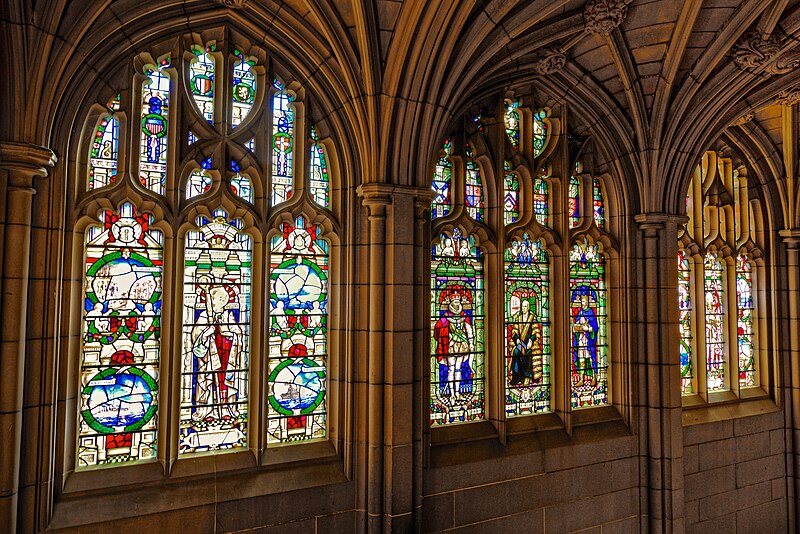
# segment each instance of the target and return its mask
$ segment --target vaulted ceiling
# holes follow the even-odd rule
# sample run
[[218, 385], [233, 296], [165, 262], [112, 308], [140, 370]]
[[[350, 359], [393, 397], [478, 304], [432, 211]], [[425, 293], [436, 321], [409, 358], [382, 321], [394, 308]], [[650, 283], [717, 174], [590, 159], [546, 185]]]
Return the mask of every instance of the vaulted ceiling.
[[[763, 172], [771, 171], [774, 188], [787, 204], [796, 205], [797, 157], [786, 157], [786, 125], [797, 121], [791, 89], [800, 82], [800, 0], [215, 0], [10, 0], [0, 4], [0, 31], [7, 54], [1, 56], [3, 102], [11, 105], [0, 121], [4, 137], [58, 148], [61, 131], [76, 124], [77, 102], [96, 89], [98, 79], [113, 89], [115, 65], [161, 39], [229, 23], [281, 59], [316, 94], [331, 117], [332, 129], [352, 145], [354, 174], [367, 180], [424, 186], [435, 150], [450, 125], [477, 97], [518, 84], [533, 84], [552, 99], [569, 105], [599, 145], [607, 168], [625, 182], [631, 209], [640, 212], [678, 211], [692, 169], [703, 152], [721, 139]], [[792, 209], [783, 215], [785, 226], [800, 226]]]

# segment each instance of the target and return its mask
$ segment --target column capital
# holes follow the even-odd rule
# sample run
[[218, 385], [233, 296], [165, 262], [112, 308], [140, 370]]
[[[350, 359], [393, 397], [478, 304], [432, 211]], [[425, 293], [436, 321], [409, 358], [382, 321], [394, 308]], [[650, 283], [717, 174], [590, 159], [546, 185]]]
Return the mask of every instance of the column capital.
[[382, 183], [369, 183], [358, 186], [356, 190], [357, 194], [362, 198], [362, 202], [365, 206], [369, 207], [372, 215], [378, 215], [385, 214], [386, 206], [393, 204], [393, 197], [405, 195], [413, 198], [417, 209], [429, 206], [435, 195], [435, 192], [429, 188], [416, 187]]
[[48, 148], [32, 144], [12, 142], [0, 142], [0, 170], [9, 171], [9, 186], [16, 188], [32, 188], [34, 177], [46, 177], [57, 161], [57, 156]]
[[689, 221], [688, 216], [658, 212], [648, 212], [635, 215], [633, 220], [638, 224], [640, 229], [645, 232], [647, 237], [654, 237], [657, 233], [668, 225], [673, 224], [677, 226], [685, 224]]
[[784, 242], [788, 248], [793, 249], [800, 248], [800, 228], [795, 228], [793, 229], [785, 229], [779, 231], [779, 235]]

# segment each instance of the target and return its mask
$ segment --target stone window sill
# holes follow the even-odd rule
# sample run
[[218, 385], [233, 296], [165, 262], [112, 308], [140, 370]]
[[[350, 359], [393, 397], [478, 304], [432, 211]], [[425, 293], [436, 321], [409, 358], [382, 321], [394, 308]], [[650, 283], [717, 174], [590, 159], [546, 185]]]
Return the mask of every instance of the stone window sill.
[[709, 423], [756, 415], [776, 412], [781, 409], [759, 388], [753, 388], [754, 391], [748, 391], [748, 397], [738, 398], [728, 401], [711, 404], [701, 404], [697, 403], [688, 405], [685, 401], [682, 416], [682, 426], [689, 426]]

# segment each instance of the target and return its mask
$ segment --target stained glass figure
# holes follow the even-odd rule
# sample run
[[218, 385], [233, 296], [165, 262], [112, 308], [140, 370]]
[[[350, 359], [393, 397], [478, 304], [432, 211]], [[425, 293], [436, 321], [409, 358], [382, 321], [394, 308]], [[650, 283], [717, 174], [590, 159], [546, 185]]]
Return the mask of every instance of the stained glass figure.
[[190, 68], [190, 87], [193, 99], [201, 114], [209, 123], [213, 123], [214, 117], [214, 97], [215, 61], [211, 53], [215, 48], [211, 45], [204, 50], [201, 48], [193, 48], [192, 52], [196, 57], [191, 61]]
[[549, 255], [540, 241], [531, 241], [526, 234], [521, 240], [513, 239], [505, 252], [505, 377], [505, 406], [508, 417], [550, 411], [550, 357], [551, 353]]
[[329, 244], [321, 237], [322, 229], [317, 225], [311, 225], [302, 217], [298, 217], [293, 224], [283, 223], [281, 234], [273, 237], [271, 244], [270, 283], [270, 314], [268, 379], [269, 385], [267, 434], [269, 443], [286, 443], [326, 437], [327, 430], [327, 389], [329, 254]]
[[311, 198], [319, 205], [325, 208], [329, 208], [329, 192], [330, 182], [328, 172], [327, 160], [324, 147], [319, 141], [316, 129], [312, 124], [311, 131], [311, 136], [312, 142], [310, 150], [310, 183], [309, 185]]
[[77, 468], [154, 459], [156, 455], [162, 287], [162, 258], [163, 234], [151, 228], [153, 219], [126, 203], [121, 206], [119, 212], [105, 211], [100, 219], [102, 226], [89, 228], [85, 248], [84, 303], [82, 335], [82, 354], [80, 372]]
[[241, 124], [250, 112], [253, 106], [257, 85], [257, 78], [254, 71], [255, 59], [245, 57], [245, 55], [236, 49], [235, 54], [238, 58], [233, 66], [232, 97], [232, 118], [231, 122], [233, 129]]
[[431, 326], [432, 335], [431, 382], [431, 423], [437, 425], [474, 421], [485, 418], [484, 309], [483, 251], [476, 246], [474, 238], [464, 236], [456, 228], [451, 236], [445, 233], [441, 234], [439, 243], [432, 247]]
[[755, 347], [754, 312], [753, 293], [752, 268], [747, 253], [743, 252], [737, 257], [736, 276], [737, 310], [737, 330], [738, 346], [739, 386], [743, 388], [757, 385], [756, 378]]
[[593, 215], [595, 223], [599, 229], [605, 229], [605, 209], [602, 185], [598, 177], [593, 177]]
[[436, 195], [431, 205], [431, 218], [434, 219], [448, 215], [452, 207], [451, 193], [452, 181], [452, 164], [449, 158], [452, 148], [451, 142], [448, 138], [444, 144], [443, 149], [445, 153], [444, 157], [439, 158], [436, 164], [432, 184], [432, 188]]
[[506, 108], [504, 116], [505, 130], [511, 144], [515, 151], [519, 151], [520, 143], [520, 118], [518, 109], [519, 105], [519, 100], [506, 100]]
[[549, 189], [547, 181], [542, 176], [537, 176], [533, 182], [533, 209], [536, 220], [543, 226], [549, 226]]
[[273, 206], [289, 199], [292, 194], [294, 123], [294, 111], [291, 105], [293, 98], [290, 94], [282, 89], [282, 85], [276, 79], [275, 86], [277, 90], [273, 96], [273, 124], [271, 202]]
[[690, 261], [685, 251], [680, 250], [678, 254], [678, 285], [679, 307], [680, 359], [681, 389], [682, 395], [694, 394], [693, 357], [693, 346], [692, 310], [691, 269]]
[[504, 221], [506, 225], [516, 222], [519, 218], [520, 212], [519, 194], [520, 190], [520, 183], [518, 174], [512, 171], [509, 163], [507, 160], [504, 164], [505, 173], [504, 188]]
[[580, 207], [581, 201], [581, 184], [580, 179], [574, 175], [570, 177], [568, 195], [568, 206], [570, 225], [571, 228], [575, 228], [580, 225], [581, 213]]
[[705, 336], [707, 372], [707, 391], [717, 391], [727, 389], [726, 382], [726, 353], [724, 305], [725, 297], [723, 266], [719, 260], [716, 253], [710, 252], [705, 255], [704, 264]]
[[605, 264], [605, 258], [598, 246], [585, 239], [573, 246], [570, 252], [571, 355], [572, 357], [571, 374], [572, 408], [580, 408], [608, 404], [607, 325], [607, 298]]
[[211, 188], [212, 183], [212, 179], [206, 170], [195, 170], [190, 175], [186, 187], [186, 200], [190, 199], [208, 192]]
[[251, 181], [249, 177], [241, 172], [241, 168], [237, 162], [232, 160], [231, 163], [231, 170], [234, 174], [230, 178], [230, 187], [233, 194], [246, 201], [252, 203], [253, 201], [253, 193]]
[[167, 167], [168, 135], [168, 124], [170, 104], [170, 81], [169, 76], [165, 69], [170, 66], [168, 60], [162, 60], [158, 68], [151, 67], [146, 69], [145, 73], [148, 78], [144, 83], [142, 87], [141, 146], [140, 153], [139, 178], [143, 186], [159, 194], [163, 194], [166, 183]]
[[226, 211], [216, 210], [210, 219], [200, 216], [196, 222], [199, 229], [187, 232], [184, 251], [184, 287], [181, 370], [181, 397], [179, 454], [235, 449], [247, 446], [250, 346], [251, 259], [251, 238], [243, 232], [239, 220], [229, 220]]
[[119, 121], [114, 112], [120, 109], [120, 97], [118, 93], [108, 106], [109, 113], [102, 118], [95, 131], [94, 139], [90, 148], [88, 178], [88, 190], [101, 188], [113, 183], [116, 177], [119, 151]]
[[466, 156], [466, 192], [465, 198], [468, 215], [475, 220], [483, 222], [485, 215], [485, 203], [482, 179], [479, 167], [473, 156], [471, 149], [468, 146]]
[[541, 110], [533, 115], [532, 130], [534, 156], [537, 157], [542, 154], [547, 144], [547, 132], [548, 126], [545, 120], [547, 116], [545, 110]]

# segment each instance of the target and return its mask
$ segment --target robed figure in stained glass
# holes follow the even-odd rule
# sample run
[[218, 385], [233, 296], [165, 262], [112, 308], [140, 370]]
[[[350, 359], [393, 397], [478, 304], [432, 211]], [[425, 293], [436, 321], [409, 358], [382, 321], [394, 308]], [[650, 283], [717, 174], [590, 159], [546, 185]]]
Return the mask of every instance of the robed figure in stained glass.
[[[574, 387], [581, 387], [588, 379], [592, 387], [597, 385], [598, 370], [597, 341], [599, 330], [599, 326], [594, 307], [597, 301], [595, 291], [587, 286], [580, 286], [573, 291], [573, 304], [572, 310], [573, 318], [572, 332], [573, 342], [573, 374], [578, 376], [578, 381]], [[575, 306], [579, 301], [579, 307]]]
[[523, 385], [527, 386], [540, 380], [543, 374], [542, 347], [542, 337], [541, 326], [538, 320], [531, 311], [531, 305], [528, 299], [522, 299], [519, 312], [512, 316], [513, 327], [511, 333], [511, 338], [513, 346], [510, 370], [511, 374], [510, 385], [517, 386]]

